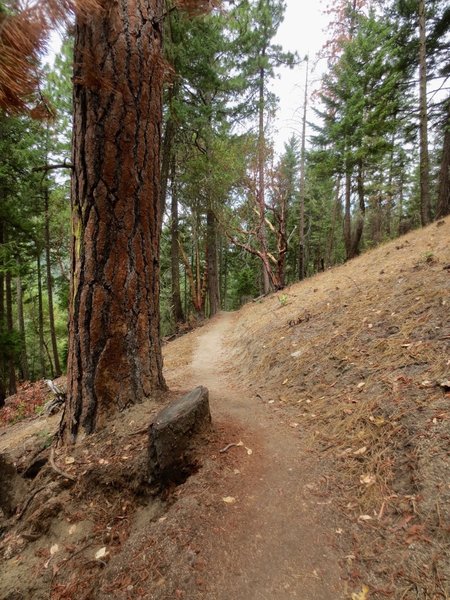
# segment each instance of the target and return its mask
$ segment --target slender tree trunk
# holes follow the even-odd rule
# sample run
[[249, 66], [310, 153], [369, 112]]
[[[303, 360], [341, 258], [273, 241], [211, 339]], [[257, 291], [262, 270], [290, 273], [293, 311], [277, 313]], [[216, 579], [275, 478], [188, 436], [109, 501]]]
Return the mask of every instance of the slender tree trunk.
[[58, 352], [54, 313], [53, 292], [53, 286], [51, 268], [50, 243], [50, 227], [49, 204], [49, 193], [47, 180], [44, 184], [45, 234], [45, 244], [46, 270], [47, 290], [49, 318], [50, 334], [52, 349], [54, 369], [54, 377], [59, 377], [61, 374], [61, 370]]
[[346, 252], [346, 259], [349, 260], [352, 256], [352, 239], [351, 216], [351, 173], [348, 167], [345, 176], [345, 204], [344, 227], [344, 240]]
[[299, 280], [303, 280], [305, 276], [305, 210], [306, 188], [306, 121], [307, 115], [309, 63], [308, 57], [306, 57], [306, 64], [305, 87], [302, 124], [301, 155], [300, 172], [300, 208], [299, 231]]
[[27, 352], [26, 335], [23, 305], [23, 295], [22, 280], [19, 272], [19, 274], [16, 279], [17, 309], [17, 319], [20, 338], [21, 345], [20, 350], [20, 371], [22, 380], [29, 380], [30, 378], [28, 360]]
[[438, 195], [437, 216], [439, 218], [450, 214], [450, 101], [448, 101], [448, 109], [447, 118], [444, 127], [444, 137], [442, 155], [440, 167]]
[[179, 234], [178, 227], [179, 223], [178, 210], [178, 199], [175, 168], [175, 162], [173, 159], [171, 170], [171, 278], [172, 300], [172, 309], [174, 321], [176, 324], [184, 322], [184, 317], [181, 300], [180, 287], [180, 280], [179, 239]]
[[425, 0], [419, 0], [419, 75], [420, 107], [420, 190], [421, 224], [424, 226], [431, 222], [431, 203], [430, 194], [429, 171], [428, 134], [427, 86], [426, 44], [426, 27]]
[[43, 300], [42, 295], [42, 278], [40, 258], [40, 253], [38, 249], [37, 254], [37, 268], [38, 290], [38, 327], [39, 349], [39, 353], [40, 375], [43, 379], [46, 375], [44, 351], [45, 348], [44, 331]]
[[172, 114], [172, 110], [173, 100], [177, 91], [174, 86], [169, 88], [168, 95], [168, 116], [164, 133], [162, 146], [161, 169], [161, 208], [160, 210], [161, 220], [163, 219], [167, 200], [167, 191], [169, 178], [169, 174], [171, 170], [173, 150], [173, 145], [175, 134], [175, 125]]
[[[257, 198], [259, 215], [258, 232], [259, 242], [261, 247], [261, 251], [266, 257], [268, 252], [267, 241], [267, 235], [265, 219], [266, 218], [265, 199], [265, 134], [264, 130], [265, 86], [265, 69], [262, 67], [259, 74], [259, 106], [258, 149], [258, 193]], [[262, 285], [264, 294], [268, 294], [271, 290], [270, 276], [267, 267], [267, 261], [262, 263]], [[266, 55], [263, 51], [263, 57]]]
[[216, 219], [213, 210], [209, 209], [207, 211], [207, 258], [208, 280], [209, 315], [211, 317], [218, 313], [220, 310], [220, 293], [219, 288], [218, 265], [217, 238], [217, 232]]
[[161, 208], [159, 147], [162, 117], [162, 86], [164, 71], [161, 49], [162, 0], [112, 0], [104, 10], [76, 23], [74, 58], [74, 115], [72, 201], [72, 274], [68, 366], [68, 400], [60, 432], [63, 441], [73, 442], [82, 428], [88, 434], [105, 425], [111, 414], [166, 388], [162, 373], [159, 313], [159, 263]]
[[337, 176], [336, 187], [335, 202], [334, 204], [332, 222], [328, 240], [326, 262], [328, 266], [332, 265], [334, 261], [333, 257], [335, 244], [335, 236], [337, 220], [341, 202], [340, 196], [340, 192], [341, 176], [339, 175]]
[[[14, 332], [13, 309], [12, 294], [12, 278], [11, 273], [8, 269], [5, 276], [6, 298], [6, 312], [7, 330], [11, 341], [12, 341]], [[15, 367], [15, 359], [13, 346], [11, 343], [11, 349], [8, 358], [8, 387], [9, 395], [13, 395], [17, 393], [17, 387]]]
[[228, 282], [228, 243], [225, 238], [223, 241], [224, 248], [223, 271], [223, 279], [222, 292], [221, 297], [223, 305], [223, 308], [226, 312], [227, 308], [227, 304]]
[[394, 203], [393, 185], [394, 173], [394, 148], [395, 134], [393, 134], [392, 145], [390, 156], [390, 158], [388, 184], [387, 201], [385, 215], [385, 231], [389, 238], [391, 237], [392, 227], [392, 214]]
[[364, 172], [362, 162], [359, 160], [357, 175], [357, 187], [359, 206], [358, 214], [357, 215], [355, 229], [352, 236], [352, 243], [351, 258], [352, 258], [360, 254], [360, 245], [365, 223], [365, 203], [364, 180]]

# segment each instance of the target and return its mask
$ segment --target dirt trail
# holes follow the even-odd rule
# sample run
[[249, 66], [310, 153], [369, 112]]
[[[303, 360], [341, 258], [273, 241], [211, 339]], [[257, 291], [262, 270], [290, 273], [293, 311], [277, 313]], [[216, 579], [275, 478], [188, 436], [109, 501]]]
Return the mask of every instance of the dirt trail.
[[251, 600], [299, 598], [305, 600], [334, 600], [343, 597], [337, 558], [329, 545], [335, 534], [327, 499], [312, 496], [310, 491], [321, 477], [320, 466], [302, 445], [298, 430], [294, 430], [243, 390], [234, 389], [232, 382], [232, 365], [227, 365], [226, 336], [235, 321], [234, 315], [223, 313], [207, 325], [200, 336], [191, 367], [192, 383], [209, 387], [213, 420], [225, 422], [230, 420], [239, 426], [244, 444], [253, 451], [250, 456], [242, 446], [228, 450], [245, 457], [230, 489], [223, 489], [223, 495], [235, 497], [236, 501], [226, 513], [221, 531], [212, 544], [208, 578], [211, 588], [207, 598]]

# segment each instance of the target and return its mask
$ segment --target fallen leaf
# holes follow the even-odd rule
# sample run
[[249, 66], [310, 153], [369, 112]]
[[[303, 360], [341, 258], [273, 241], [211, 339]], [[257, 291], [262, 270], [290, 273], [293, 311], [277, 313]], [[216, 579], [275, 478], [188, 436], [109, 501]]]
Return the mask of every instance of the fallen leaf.
[[422, 387], [428, 387], [426, 388], [432, 387], [434, 386], [433, 382], [429, 381], [430, 380], [426, 380], [421, 383]]
[[95, 554], [95, 559], [97, 560], [101, 560], [105, 558], [109, 554], [106, 547], [102, 547], [102, 548], [98, 550]]
[[296, 358], [301, 356], [302, 352], [303, 351], [299, 350], [293, 353], [291, 353], [291, 357]]
[[359, 521], [369, 521], [374, 519], [369, 515], [360, 515], [358, 518]]
[[351, 595], [352, 600], [366, 600], [368, 599], [369, 589], [366, 585], [363, 585], [362, 589], [360, 592], [356, 593], [352, 593], [352, 597]]
[[299, 423], [295, 422], [291, 422], [289, 425], [291, 426], [289, 427], [295, 428], [299, 426]]
[[364, 446], [353, 452], [353, 455], [358, 456], [365, 454], [366, 450], [367, 452], [367, 448], [368, 447]]
[[248, 455], [252, 455], [253, 453], [253, 451], [249, 448], [246, 447], [247, 453]]
[[363, 381], [361, 382], [357, 385], [358, 390], [359, 389], [361, 389], [365, 386], [365, 382]]
[[286, 385], [288, 383], [289, 379], [285, 379], [282, 384], [282, 385]]
[[360, 481], [361, 483], [369, 486], [374, 484], [376, 481], [376, 476], [372, 474], [367, 474], [360, 477]]
[[229, 496], [230, 497], [226, 497], [222, 498], [223, 502], [227, 503], [228, 504], [235, 504], [236, 502], [236, 498]]
[[55, 544], [51, 546], [50, 551], [50, 555], [52, 555], [52, 556], [58, 552], [59, 551], [59, 547], [58, 544]]
[[72, 457], [69, 456], [65, 458], [65, 464], [69, 465], [75, 463], [75, 459], [76, 458]]

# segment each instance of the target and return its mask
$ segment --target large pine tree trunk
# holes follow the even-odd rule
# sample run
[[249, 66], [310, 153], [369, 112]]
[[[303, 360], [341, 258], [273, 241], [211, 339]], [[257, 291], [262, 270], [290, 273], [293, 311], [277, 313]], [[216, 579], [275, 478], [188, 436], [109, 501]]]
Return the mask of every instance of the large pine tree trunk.
[[50, 242], [50, 227], [49, 204], [49, 193], [47, 181], [45, 181], [44, 184], [45, 220], [45, 245], [46, 267], [47, 292], [48, 302], [49, 320], [54, 369], [54, 377], [59, 377], [61, 374], [61, 370], [58, 352], [54, 314], [53, 293], [53, 285], [51, 269]]
[[431, 205], [430, 194], [429, 171], [428, 134], [427, 86], [426, 44], [426, 27], [425, 0], [419, 0], [419, 4], [418, 8], [419, 14], [419, 80], [420, 102], [420, 192], [421, 224], [424, 226], [431, 222]]
[[161, 55], [161, 34], [162, 0], [112, 0], [103, 11], [76, 23], [74, 57], [74, 117], [72, 203], [73, 218], [72, 265], [68, 370], [68, 400], [60, 434], [64, 441], [73, 442], [82, 428], [88, 434], [103, 426], [111, 414], [147, 397], [155, 391], [166, 388], [162, 373], [159, 319], [159, 259], [161, 208], [160, 187], [160, 142], [163, 66]]

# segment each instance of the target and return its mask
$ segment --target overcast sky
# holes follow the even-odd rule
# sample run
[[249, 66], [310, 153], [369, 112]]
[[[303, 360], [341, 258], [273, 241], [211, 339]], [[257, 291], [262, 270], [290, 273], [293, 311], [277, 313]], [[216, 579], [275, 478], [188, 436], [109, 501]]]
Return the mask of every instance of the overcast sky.
[[[321, 12], [325, 2], [318, 0], [286, 0], [287, 8], [284, 21], [280, 27], [276, 42], [282, 45], [285, 50], [296, 51], [302, 59], [307, 54], [310, 59], [310, 84], [311, 88], [317, 84], [325, 65], [323, 60], [315, 64], [317, 58], [317, 54], [324, 44], [327, 38], [326, 30], [329, 17]], [[279, 77], [274, 84], [274, 90], [280, 100], [280, 106], [274, 126], [274, 137], [278, 151], [282, 151], [284, 143], [294, 133], [300, 134], [304, 93], [305, 69], [303, 64], [292, 69], [279, 69]]]

